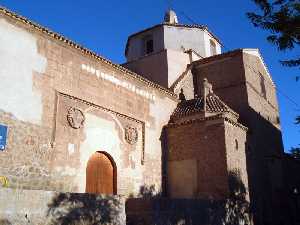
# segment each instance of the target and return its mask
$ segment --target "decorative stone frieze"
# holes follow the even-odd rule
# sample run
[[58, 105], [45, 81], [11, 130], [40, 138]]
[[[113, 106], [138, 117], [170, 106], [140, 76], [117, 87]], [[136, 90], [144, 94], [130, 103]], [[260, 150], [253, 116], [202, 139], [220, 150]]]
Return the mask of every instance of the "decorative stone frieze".
[[125, 132], [125, 139], [127, 142], [128, 143], [132, 145], [137, 143], [138, 139], [138, 133], [137, 128], [130, 125], [128, 125], [127, 127], [126, 125]]
[[74, 107], [70, 107], [68, 111], [67, 118], [68, 122], [71, 127], [75, 129], [79, 129], [79, 128], [83, 127], [85, 119], [85, 117], [83, 113], [80, 109]]

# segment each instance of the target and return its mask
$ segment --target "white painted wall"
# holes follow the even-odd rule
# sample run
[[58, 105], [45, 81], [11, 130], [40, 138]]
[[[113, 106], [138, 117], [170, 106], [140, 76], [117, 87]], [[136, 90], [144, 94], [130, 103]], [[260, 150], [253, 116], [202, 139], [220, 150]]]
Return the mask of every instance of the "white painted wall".
[[185, 48], [185, 50], [192, 49], [202, 56], [206, 56], [205, 46], [204, 39], [204, 33], [205, 32], [200, 29], [196, 28], [183, 28], [179, 27], [169, 26], [165, 25], [167, 26], [164, 26], [164, 37], [165, 49], [169, 49], [183, 52]]
[[205, 57], [208, 57], [213, 55], [210, 49], [210, 40], [214, 41], [214, 42], [216, 45], [216, 52], [217, 54], [221, 54], [221, 45], [207, 32], [205, 31], [203, 32], [204, 36], [205, 52]]
[[181, 75], [186, 71], [187, 67], [188, 64], [191, 63], [189, 54], [180, 51], [168, 50], [167, 49], [167, 53], [168, 71], [168, 86], [170, 87], [179, 77]]
[[157, 27], [132, 37], [129, 41], [128, 44], [128, 51], [126, 56], [127, 58], [127, 62], [129, 62], [145, 56], [145, 54], [143, 54], [144, 46], [144, 38], [150, 34], [153, 38], [153, 46], [154, 52], [158, 52], [164, 49], [164, 45], [163, 28], [161, 27]]
[[38, 53], [37, 42], [36, 38], [31, 34], [22, 29], [12, 25], [4, 19], [0, 19], [0, 88], [1, 92], [0, 97], [0, 109], [6, 112], [12, 113], [17, 119], [36, 124], [40, 124], [42, 116], [42, 105], [41, 94], [34, 88], [33, 81], [33, 72], [44, 73], [46, 68], [47, 62], [46, 58], [45, 58]]

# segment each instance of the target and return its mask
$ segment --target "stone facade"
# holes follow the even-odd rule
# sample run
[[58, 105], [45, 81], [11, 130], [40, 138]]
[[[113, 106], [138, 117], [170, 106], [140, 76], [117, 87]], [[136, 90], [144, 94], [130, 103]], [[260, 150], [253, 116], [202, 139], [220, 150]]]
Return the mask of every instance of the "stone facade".
[[[283, 152], [276, 88], [258, 49], [243, 49], [221, 54], [220, 41], [204, 26], [178, 24], [174, 18], [172, 24], [161, 24], [131, 36], [128, 40], [126, 54], [128, 61], [124, 66], [117, 65], [64, 37], [0, 7], [0, 75], [1, 87], [0, 104], [0, 124], [8, 127], [6, 148], [0, 150], [0, 182], [6, 187], [0, 189], [0, 201], [5, 202], [0, 210], [0, 223], [24, 224], [37, 213], [36, 225], [43, 214], [38, 209], [46, 209], [45, 204], [56, 196], [64, 204], [84, 205], [90, 203], [96, 208], [86, 210], [94, 210], [108, 199], [86, 194], [87, 164], [95, 153], [104, 153], [113, 167], [113, 193], [118, 195], [108, 197], [110, 202], [118, 201], [121, 209], [117, 212], [106, 205], [107, 210], [99, 214], [114, 212], [121, 222], [109, 221], [114, 224], [124, 224], [125, 197], [166, 197], [155, 202], [140, 199], [129, 201], [127, 224], [138, 224], [143, 221], [147, 224], [163, 223], [178, 224], [200, 224], [195, 212], [200, 209], [206, 224], [224, 224], [227, 219], [242, 219], [247, 225], [246, 218], [237, 217], [245, 213], [249, 214], [248, 205], [250, 201], [254, 224], [284, 224], [287, 215], [279, 210], [284, 206], [291, 206], [291, 197], [283, 189], [297, 187], [298, 181], [293, 183], [288, 171], [299, 167], [289, 163]], [[184, 207], [191, 207], [191, 212], [185, 211], [175, 222], [169, 217]], [[147, 48], [153, 51], [145, 56], [143, 43], [150, 35], [154, 38]], [[221, 213], [223, 219], [213, 222], [211, 210]], [[146, 219], [140, 221], [136, 213], [144, 209]], [[29, 218], [26, 212], [31, 201], [33, 205]], [[18, 212], [22, 221], [10, 220]], [[98, 215], [94, 215], [89, 218], [90, 225]], [[61, 212], [59, 205], [53, 205], [55, 211]], [[106, 174], [97, 166], [100, 175]], [[189, 200], [175, 200], [171, 198], [183, 198]], [[77, 216], [74, 225], [81, 221]], [[140, 205], [139, 211], [131, 211]], [[165, 207], [161, 212], [156, 208]]]
[[[169, 116], [176, 105], [176, 100], [171, 92], [160, 87], [98, 56], [93, 55], [86, 50], [76, 49], [63, 38], [53, 35], [54, 37], [39, 31], [35, 25], [25, 23], [22, 18], [14, 15], [14, 19], [7, 11], [2, 9], [0, 16], [0, 29], [1, 35], [1, 48], [6, 54], [1, 63], [0, 77], [3, 85], [2, 90], [6, 94], [0, 97], [1, 106], [0, 123], [8, 126], [8, 140], [6, 149], [0, 153], [1, 157], [0, 175], [7, 177], [11, 188], [35, 189], [42, 190], [72, 192], [85, 192], [85, 176], [86, 164], [90, 156], [97, 151], [104, 151], [111, 155], [117, 166], [117, 194], [130, 195], [138, 195], [141, 187], [154, 185], [157, 192], [161, 192], [161, 144], [159, 138], [161, 134], [162, 127], [168, 123]], [[70, 123], [71, 116], [69, 110], [73, 108], [78, 109], [84, 116], [84, 120], [81, 126], [76, 129]], [[137, 132], [137, 143], [128, 143], [125, 138], [127, 126], [132, 126]], [[23, 46], [19, 48], [10, 47], [18, 45]]]

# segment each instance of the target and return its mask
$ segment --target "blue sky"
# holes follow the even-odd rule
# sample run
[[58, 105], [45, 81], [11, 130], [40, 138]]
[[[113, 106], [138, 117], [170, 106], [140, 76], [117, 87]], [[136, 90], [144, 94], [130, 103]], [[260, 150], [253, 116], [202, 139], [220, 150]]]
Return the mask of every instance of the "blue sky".
[[[154, 0], [150, 1], [134, 0], [112, 0], [108, 1], [98, 0], [50, 0], [52, 1], [30, 0], [23, 1], [17, 0], [0, 0], [1, 5], [22, 15], [67, 37], [109, 59], [117, 63], [125, 62], [124, 53], [127, 37], [131, 34], [161, 22], [168, 5], [166, 0]], [[278, 95], [280, 110], [284, 145], [286, 150], [293, 146], [300, 144], [300, 125], [298, 128], [294, 123], [295, 115], [300, 114], [300, 82], [295, 83], [295, 76], [300, 74], [299, 69], [282, 67], [278, 61], [292, 56], [299, 55], [299, 49], [287, 53], [278, 52], [275, 47], [268, 43], [265, 38], [268, 33], [254, 27], [245, 16], [245, 12], [259, 10], [251, 0], [229, 0], [225, 1], [215, 0], [206, 1], [194, 0], [172, 0], [173, 9], [177, 12], [180, 23], [191, 23], [186, 15], [196, 22], [205, 25], [220, 38], [224, 45], [223, 52], [238, 48], [259, 48], [278, 88]]]

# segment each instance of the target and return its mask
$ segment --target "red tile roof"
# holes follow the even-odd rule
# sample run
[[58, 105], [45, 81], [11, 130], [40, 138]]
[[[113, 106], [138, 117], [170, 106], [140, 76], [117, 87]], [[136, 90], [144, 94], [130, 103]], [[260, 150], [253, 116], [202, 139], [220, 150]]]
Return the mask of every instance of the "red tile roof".
[[203, 97], [201, 98], [197, 98], [180, 102], [177, 106], [177, 107], [171, 116], [171, 120], [173, 119], [180, 118], [192, 115], [199, 113], [207, 112], [212, 113], [223, 113], [228, 112], [238, 117], [238, 114], [236, 113], [228, 106], [222, 101], [213, 93], [211, 93], [206, 96], [206, 106], [204, 110], [204, 104]]

